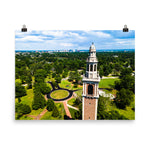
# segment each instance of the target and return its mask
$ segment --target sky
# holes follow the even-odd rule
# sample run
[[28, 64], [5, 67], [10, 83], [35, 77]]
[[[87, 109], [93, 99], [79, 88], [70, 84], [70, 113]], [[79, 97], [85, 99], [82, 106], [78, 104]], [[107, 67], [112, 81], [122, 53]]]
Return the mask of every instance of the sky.
[[15, 50], [66, 50], [73, 49], [84, 50], [88, 50], [93, 41], [97, 50], [106, 49], [134, 49], [135, 47], [135, 31], [133, 30], [129, 30], [129, 32], [124, 32], [121, 30], [41, 30], [43, 31], [37, 30], [34, 30], [26, 32], [16, 31], [15, 34]]

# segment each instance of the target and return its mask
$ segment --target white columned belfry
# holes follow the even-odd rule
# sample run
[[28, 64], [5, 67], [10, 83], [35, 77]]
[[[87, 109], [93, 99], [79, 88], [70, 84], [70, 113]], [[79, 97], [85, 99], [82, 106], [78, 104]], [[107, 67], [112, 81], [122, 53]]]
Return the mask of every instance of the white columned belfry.
[[82, 120], [97, 120], [97, 108], [99, 95], [98, 92], [98, 87], [100, 80], [100, 79], [99, 75], [97, 71], [97, 67], [98, 61], [96, 57], [96, 49], [94, 45], [94, 43], [91, 44], [89, 51], [89, 55], [86, 62], [87, 63], [86, 72], [84, 76], [83, 77], [83, 85], [82, 104]]

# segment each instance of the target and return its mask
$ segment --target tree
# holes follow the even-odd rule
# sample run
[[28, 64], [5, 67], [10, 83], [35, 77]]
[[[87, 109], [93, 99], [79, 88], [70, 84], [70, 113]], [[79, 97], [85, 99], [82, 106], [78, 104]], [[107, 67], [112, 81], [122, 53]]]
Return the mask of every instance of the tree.
[[57, 83], [61, 83], [61, 77], [58, 73], [55, 77], [55, 79]]
[[50, 87], [45, 84], [47, 83], [44, 83], [40, 82], [42, 83], [38, 83], [39, 88], [41, 93], [44, 95], [50, 93], [51, 89]]
[[79, 111], [76, 111], [74, 115], [75, 119], [83, 120], [82, 119], [82, 103], [80, 103], [79, 106]]
[[26, 92], [25, 87], [21, 85], [21, 83], [16, 82], [15, 85], [15, 97], [17, 98], [27, 95]]
[[130, 76], [132, 72], [132, 69], [130, 68], [123, 68], [121, 71], [120, 75], [120, 79], [121, 79], [126, 76], [129, 75]]
[[27, 105], [26, 104], [16, 103], [15, 106], [15, 112], [18, 113], [17, 119], [18, 118], [20, 118], [23, 114], [27, 114], [31, 112], [31, 108]]
[[39, 70], [36, 70], [34, 77], [35, 77], [35, 82], [44, 82], [44, 78], [45, 79], [47, 75], [45, 70], [41, 69], [37, 69]]
[[55, 78], [56, 74], [57, 73], [52, 73], [52, 78]]
[[47, 104], [47, 109], [48, 111], [52, 111], [54, 109], [54, 105], [55, 105], [53, 100], [52, 99], [48, 99]]
[[104, 73], [102, 65], [99, 70], [99, 74], [102, 79], [102, 76], [104, 76]]
[[124, 119], [128, 119], [123, 116], [119, 114], [119, 112], [112, 110], [113, 111], [108, 111], [106, 110], [108, 101], [109, 101], [109, 98], [100, 96], [98, 100], [98, 104], [97, 117], [98, 120], [115, 120]]
[[125, 109], [126, 107], [127, 105], [128, 107], [133, 100], [134, 100], [133, 93], [133, 92], [128, 89], [126, 89], [122, 88], [119, 92], [118, 90], [115, 101], [117, 107], [121, 109]]
[[59, 112], [56, 106], [54, 105], [52, 116], [54, 117], [58, 117], [59, 116]]
[[125, 75], [127, 76], [123, 76], [120, 80], [121, 81], [115, 81], [115, 89], [119, 91], [122, 89], [122, 88], [131, 90], [134, 94], [135, 92], [135, 77], [130, 75]]
[[74, 105], [79, 105], [81, 102], [81, 97], [77, 97], [74, 103], [76, 104]]
[[34, 89], [34, 97], [32, 105], [32, 107], [35, 111], [36, 110], [40, 108], [42, 108], [43, 109], [46, 105], [46, 101], [44, 97], [42, 95], [39, 89]]
[[24, 84], [26, 79], [26, 76], [25, 75], [21, 75], [20, 77], [22, 84]]
[[20, 103], [21, 102], [21, 98], [19, 96], [18, 98], [18, 102]]

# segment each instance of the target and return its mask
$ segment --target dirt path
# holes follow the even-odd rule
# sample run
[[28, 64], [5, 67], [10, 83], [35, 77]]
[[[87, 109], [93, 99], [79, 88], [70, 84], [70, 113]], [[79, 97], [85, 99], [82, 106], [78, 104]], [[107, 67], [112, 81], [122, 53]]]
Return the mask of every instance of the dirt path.
[[[72, 98], [73, 98], [73, 96], [67, 100], [65, 101], [58, 101], [60, 102], [58, 103], [63, 102], [64, 107], [66, 114], [69, 118], [73, 118], [72, 117], [69, 110], [67, 104], [68, 106], [67, 101], [70, 100]], [[40, 120], [41, 118], [48, 110], [45, 108], [40, 114], [36, 116], [32, 115], [26, 115], [29, 117], [33, 118], [35, 120]], [[48, 100], [47, 96], [45, 95], [46, 102]], [[55, 103], [57, 103], [56, 101]]]
[[40, 119], [48, 110], [46, 108], [37, 116], [36, 117], [34, 120], [40, 120]]

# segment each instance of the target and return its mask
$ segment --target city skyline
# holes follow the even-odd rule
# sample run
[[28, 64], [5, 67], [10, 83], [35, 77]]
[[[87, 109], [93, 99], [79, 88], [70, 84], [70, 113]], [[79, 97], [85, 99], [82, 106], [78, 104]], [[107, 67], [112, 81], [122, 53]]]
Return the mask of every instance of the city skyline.
[[32, 31], [25, 32], [17, 31], [15, 33], [15, 50], [66, 50], [71, 49], [88, 50], [89, 45], [90, 45], [93, 41], [95, 45], [97, 50], [104, 49], [134, 49], [135, 47], [135, 31], [133, 30], [128, 31], [130, 32], [124, 32], [121, 30], [46, 30], [36, 31], [32, 30]]

